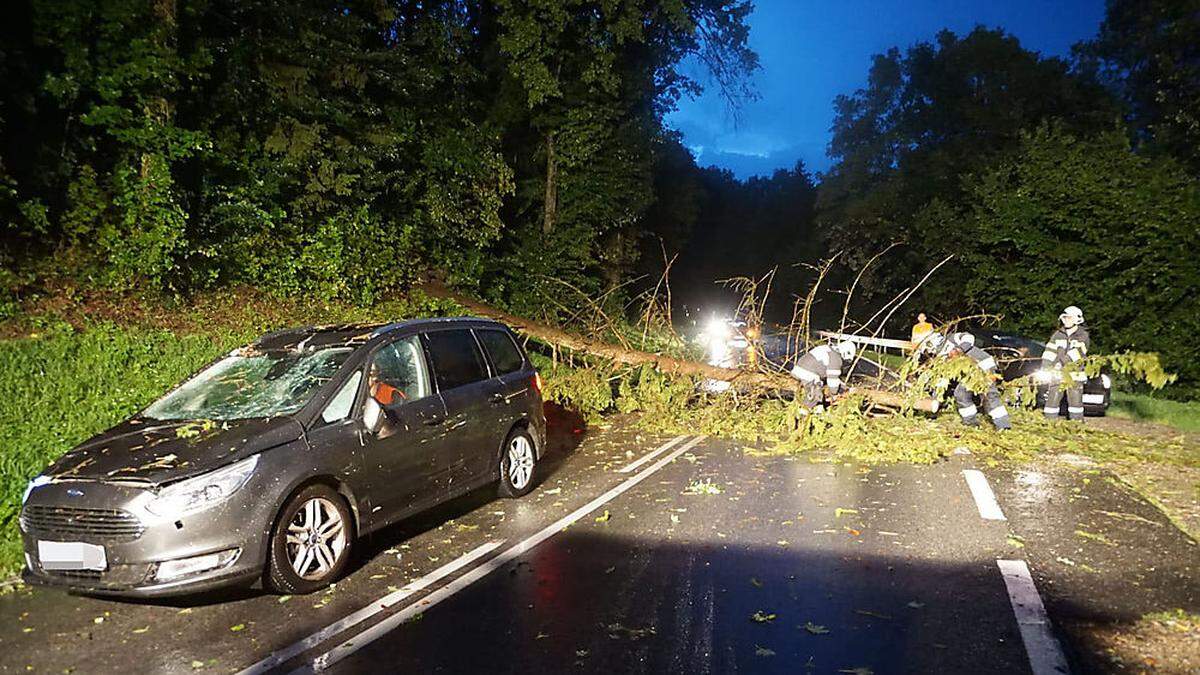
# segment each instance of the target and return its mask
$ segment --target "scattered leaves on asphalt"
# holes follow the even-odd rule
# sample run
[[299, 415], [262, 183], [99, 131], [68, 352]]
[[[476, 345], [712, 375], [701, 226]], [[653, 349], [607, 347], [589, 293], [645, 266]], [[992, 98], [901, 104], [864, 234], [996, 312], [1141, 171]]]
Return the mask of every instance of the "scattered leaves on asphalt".
[[606, 509], [603, 514], [595, 518], [595, 522], [602, 523], [609, 521], [611, 519], [611, 515], [610, 511]]
[[755, 655], [761, 657], [768, 657], [775, 656], [776, 652], [768, 648], [760, 646], [756, 644], [755, 647]]
[[914, 609], [919, 609], [923, 608], [926, 604], [914, 600], [907, 603], [907, 606]]
[[892, 616], [869, 610], [857, 609], [856, 608], [855, 613], [865, 616], [888, 620], [892, 620]]
[[750, 577], [750, 584], [757, 588], [762, 588], [765, 584], [755, 577]]
[[1074, 533], [1079, 537], [1091, 540], [1109, 546], [1115, 547], [1119, 545], [1101, 534], [1089, 532], [1078, 528]]
[[848, 508], [839, 508], [841, 507], [835, 509], [835, 517], [840, 518], [844, 515], [855, 515], [859, 513], [858, 509]]
[[816, 635], [821, 635], [830, 633], [830, 630], [826, 626], [814, 624], [810, 621], [805, 623], [804, 629], [811, 634]]
[[682, 493], [686, 495], [719, 495], [725, 491], [720, 486], [708, 479], [696, 481], [691, 481]]
[[241, 632], [246, 628], [245, 624], [240, 623], [232, 626], [228, 629], [232, 632]]
[[761, 610], [757, 610], [750, 616], [751, 620], [757, 623], [767, 623], [773, 621], [777, 618], [777, 615], [773, 613], [766, 613]]
[[283, 595], [279, 597], [278, 597], [277, 601], [280, 605], [281, 604], [288, 602], [292, 597], [293, 596], [287, 595]]

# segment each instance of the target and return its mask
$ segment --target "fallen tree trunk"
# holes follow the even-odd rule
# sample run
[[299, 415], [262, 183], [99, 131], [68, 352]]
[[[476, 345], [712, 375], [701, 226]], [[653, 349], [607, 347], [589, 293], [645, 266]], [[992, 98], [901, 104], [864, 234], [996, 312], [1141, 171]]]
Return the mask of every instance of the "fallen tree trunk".
[[[569, 333], [551, 326], [510, 314], [453, 292], [441, 284], [430, 282], [420, 288], [428, 295], [450, 300], [464, 307], [473, 314], [505, 323], [516, 331], [537, 341], [629, 366], [652, 365], [665, 375], [696, 376], [743, 386], [794, 391], [798, 389], [798, 381], [786, 375], [722, 368], [703, 363], [679, 359], [664, 355], [638, 351]], [[909, 403], [903, 395], [883, 390], [856, 388], [856, 392], [862, 394], [873, 403], [899, 409]], [[928, 412], [937, 412], [937, 402], [930, 399], [919, 399], [911, 405], [916, 409]]]

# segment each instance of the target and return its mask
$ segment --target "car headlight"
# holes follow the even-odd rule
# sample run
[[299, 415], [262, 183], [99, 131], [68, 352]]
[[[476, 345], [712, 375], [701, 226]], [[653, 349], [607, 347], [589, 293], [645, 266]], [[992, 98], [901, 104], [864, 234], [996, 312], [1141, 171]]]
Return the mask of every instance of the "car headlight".
[[1056, 380], [1057, 371], [1050, 369], [1038, 369], [1033, 375], [1034, 381], [1038, 384], [1048, 384]]
[[24, 505], [32, 491], [38, 487], [49, 483], [53, 480], [49, 476], [39, 475], [33, 479], [27, 484], [22, 497], [21, 504]]
[[173, 484], [161, 490], [154, 499], [147, 504], [146, 509], [157, 515], [175, 517], [209, 507], [228, 498], [248, 481], [256, 467], [260, 455], [255, 455], [229, 466]]

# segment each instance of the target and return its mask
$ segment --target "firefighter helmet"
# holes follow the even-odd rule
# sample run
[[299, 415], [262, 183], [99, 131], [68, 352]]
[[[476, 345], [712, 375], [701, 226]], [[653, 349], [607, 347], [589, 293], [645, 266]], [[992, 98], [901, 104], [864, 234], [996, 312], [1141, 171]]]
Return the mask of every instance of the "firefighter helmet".
[[843, 360], [849, 360], [854, 357], [856, 349], [855, 344], [851, 341], [847, 340], [843, 340], [836, 345], [835, 350], [841, 356]]
[[1062, 323], [1068, 327], [1078, 325], [1084, 323], [1084, 318], [1082, 310], [1078, 307], [1073, 305], [1065, 308], [1059, 318]]

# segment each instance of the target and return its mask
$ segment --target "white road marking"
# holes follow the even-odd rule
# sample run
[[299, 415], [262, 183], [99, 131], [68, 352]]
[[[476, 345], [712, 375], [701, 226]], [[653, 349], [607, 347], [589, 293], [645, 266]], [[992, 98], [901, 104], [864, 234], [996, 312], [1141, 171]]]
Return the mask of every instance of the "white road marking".
[[672, 447], [687, 437], [685, 436], [677, 436], [649, 453], [619, 470], [620, 473], [630, 473]]
[[458, 558], [384, 596], [338, 621], [328, 625], [300, 641], [274, 652], [262, 660], [241, 671], [238, 675], [258, 675], [266, 672], [388, 608], [444, 578], [500, 547], [505, 540], [499, 540], [482, 545]]
[[292, 671], [292, 675], [315, 673], [329, 667], [392, 631], [397, 627], [498, 569], [560, 532], [565, 528], [628, 490], [704, 440], [706, 436], [698, 436], [643, 470], [581, 507], [432, 593], [341, 643], [314, 659], [312, 663]]
[[967, 469], [962, 472], [976, 504], [981, 517], [986, 520], [997, 520], [1002, 521], [1007, 520], [998, 504], [991, 488], [982, 472], [974, 469]]
[[1002, 574], [1027, 654], [1033, 675], [1062, 675], [1070, 672], [1065, 657], [1057, 640], [1051, 631], [1050, 622], [1027, 566], [1023, 560], [996, 560]]

